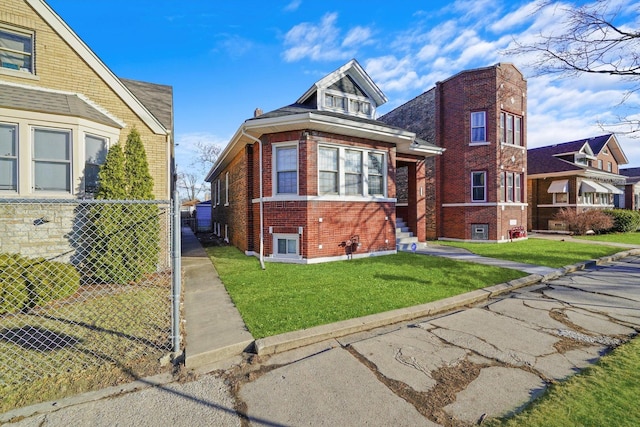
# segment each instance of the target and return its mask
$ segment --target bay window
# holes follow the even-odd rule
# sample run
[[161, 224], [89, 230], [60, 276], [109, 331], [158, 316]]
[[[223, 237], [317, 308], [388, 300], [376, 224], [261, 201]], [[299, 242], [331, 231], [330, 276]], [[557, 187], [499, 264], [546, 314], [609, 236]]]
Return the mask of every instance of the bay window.
[[500, 112], [499, 129], [499, 141], [506, 144], [522, 146], [523, 145], [522, 134], [522, 118], [505, 112]]

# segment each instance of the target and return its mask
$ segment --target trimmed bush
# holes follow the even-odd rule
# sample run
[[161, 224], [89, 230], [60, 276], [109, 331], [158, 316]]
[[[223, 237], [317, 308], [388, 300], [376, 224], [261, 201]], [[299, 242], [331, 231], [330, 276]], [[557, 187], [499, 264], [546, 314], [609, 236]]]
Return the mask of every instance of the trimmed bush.
[[619, 232], [624, 233], [629, 232], [633, 232], [637, 231], [640, 226], [640, 212], [631, 210], [623, 209], [614, 209], [610, 210], [606, 210], [605, 212], [612, 217], [614, 224], [610, 231], [615, 232]]
[[20, 311], [25, 311], [37, 306], [42, 306], [49, 302], [63, 298], [73, 294], [79, 288], [80, 280], [80, 275], [73, 265], [57, 262], [50, 262], [42, 258], [34, 259], [26, 258], [16, 254], [0, 254], [0, 314], [12, 313]]

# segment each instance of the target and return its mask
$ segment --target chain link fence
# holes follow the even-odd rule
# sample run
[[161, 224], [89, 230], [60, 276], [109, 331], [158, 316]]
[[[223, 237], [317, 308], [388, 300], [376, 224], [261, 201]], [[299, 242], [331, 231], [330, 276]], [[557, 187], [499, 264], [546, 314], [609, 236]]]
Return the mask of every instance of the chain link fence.
[[157, 372], [159, 361], [173, 351], [174, 321], [172, 306], [172, 244], [173, 207], [166, 201], [136, 201], [0, 199], [0, 390], [11, 390], [35, 382], [59, 381], [64, 376], [78, 381], [86, 376], [107, 375], [111, 368], [135, 377]]

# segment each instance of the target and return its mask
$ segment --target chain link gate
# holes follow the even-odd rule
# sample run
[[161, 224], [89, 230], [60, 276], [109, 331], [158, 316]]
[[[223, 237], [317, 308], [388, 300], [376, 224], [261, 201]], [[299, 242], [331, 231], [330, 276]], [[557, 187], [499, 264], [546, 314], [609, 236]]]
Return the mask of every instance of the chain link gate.
[[179, 228], [175, 227], [174, 208], [169, 201], [137, 201], [0, 199], [0, 391], [13, 390], [34, 381], [45, 381], [67, 375], [77, 377], [99, 375], [111, 366], [131, 377], [139, 377], [157, 372], [162, 358], [175, 351], [176, 340], [179, 347], [179, 333], [171, 330], [179, 323], [173, 291], [177, 286], [179, 299], [179, 269], [175, 286], [172, 264], [179, 260]]

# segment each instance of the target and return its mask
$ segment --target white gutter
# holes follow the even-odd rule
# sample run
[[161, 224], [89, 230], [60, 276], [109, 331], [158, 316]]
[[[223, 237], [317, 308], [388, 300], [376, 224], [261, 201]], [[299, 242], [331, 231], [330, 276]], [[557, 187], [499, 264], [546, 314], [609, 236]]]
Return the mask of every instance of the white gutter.
[[261, 140], [246, 133], [244, 125], [241, 128], [241, 133], [245, 136], [254, 141], [258, 143], [259, 147], [259, 206], [260, 228], [260, 242], [259, 257], [260, 263], [262, 270], [265, 270], [264, 257], [264, 225], [263, 202], [263, 163], [262, 144]]

